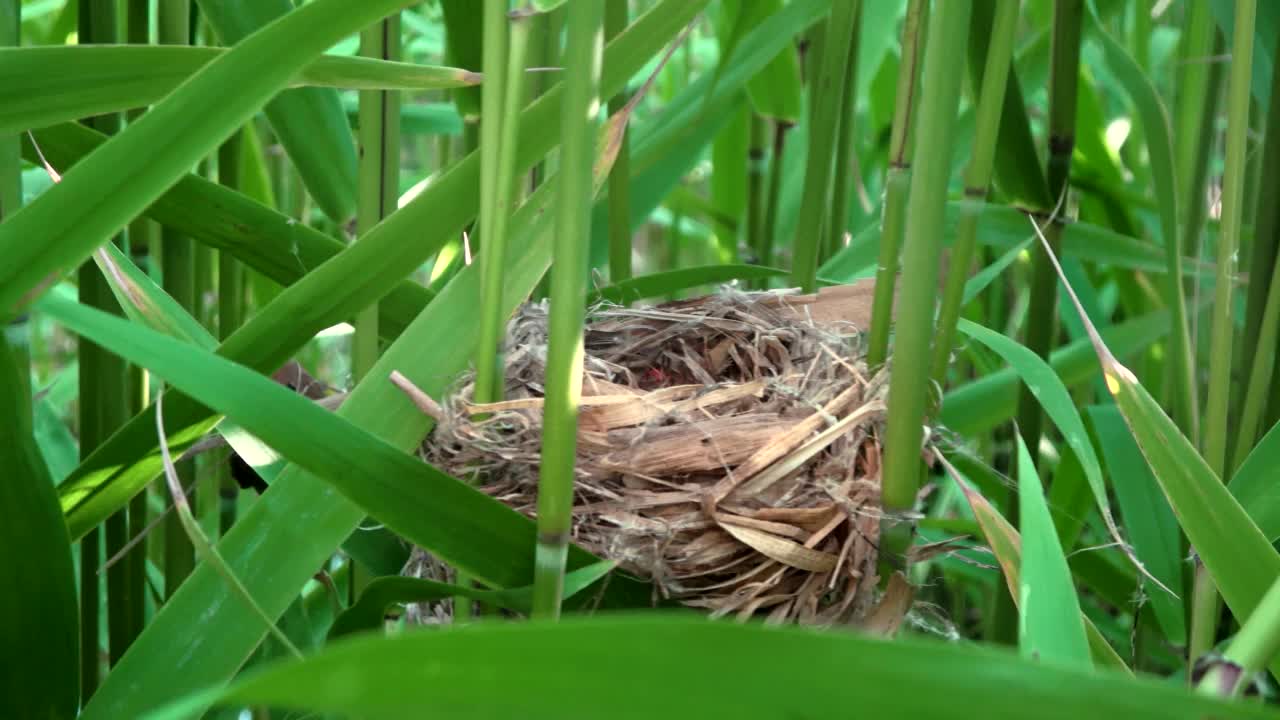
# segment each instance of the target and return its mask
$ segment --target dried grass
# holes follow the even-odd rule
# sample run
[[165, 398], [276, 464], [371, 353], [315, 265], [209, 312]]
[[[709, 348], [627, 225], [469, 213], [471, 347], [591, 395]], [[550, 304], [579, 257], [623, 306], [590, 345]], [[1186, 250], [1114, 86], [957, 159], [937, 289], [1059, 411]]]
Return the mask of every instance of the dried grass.
[[[829, 288], [816, 295], [729, 292], [647, 308], [595, 307], [586, 331], [573, 540], [653, 583], [662, 595], [718, 615], [823, 625], [855, 621], [867, 615], [877, 585], [876, 564], [880, 518], [880, 444], [888, 373], [869, 376], [863, 360], [859, 327], [865, 327], [867, 285]], [[456, 475], [481, 477], [481, 489], [531, 517], [536, 503], [547, 321], [545, 305], [525, 305], [510, 324], [506, 345], [506, 401], [488, 405], [472, 404], [473, 378], [467, 375], [434, 412], [440, 422], [421, 450], [426, 460]]]

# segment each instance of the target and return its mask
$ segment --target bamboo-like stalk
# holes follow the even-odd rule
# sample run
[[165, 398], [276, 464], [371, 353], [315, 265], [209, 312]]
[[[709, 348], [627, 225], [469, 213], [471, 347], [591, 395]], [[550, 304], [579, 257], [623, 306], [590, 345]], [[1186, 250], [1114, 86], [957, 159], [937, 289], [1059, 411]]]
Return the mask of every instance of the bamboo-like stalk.
[[538, 499], [533, 616], [558, 618], [563, 592], [563, 578], [570, 537], [578, 408], [582, 377], [584, 310], [587, 274], [587, 240], [590, 236], [592, 193], [592, 167], [603, 41], [602, 8], [597, 2], [572, 2], [568, 6], [564, 91], [561, 118], [561, 155], [555, 221], [554, 261], [552, 267], [544, 430]]
[[[117, 356], [82, 338], [79, 347], [81, 447], [82, 460], [128, 418], [126, 363]], [[98, 612], [100, 599], [99, 546], [96, 536], [94, 541], [83, 543], [81, 549], [81, 619], [84, 697], [89, 697], [98, 684], [99, 659]], [[112, 665], [122, 655], [130, 639], [131, 616], [127, 567], [118, 563], [107, 570], [108, 646]], [[117, 41], [118, 26], [116, 4], [108, 0], [79, 0], [78, 34], [80, 43], [112, 43]], [[78, 272], [80, 301], [88, 305], [119, 314], [119, 308], [104, 277], [92, 262], [86, 262]], [[107, 519], [105, 536], [107, 556], [114, 555], [124, 547], [128, 533], [127, 509], [122, 509]], [[122, 119], [118, 113], [91, 118], [87, 123], [101, 132], [110, 134], [119, 131]], [[122, 234], [112, 241], [125, 245]]]
[[867, 356], [868, 366], [877, 367], [886, 361], [902, 237], [904, 231], [907, 194], [910, 186], [913, 143], [914, 110], [917, 97], [917, 78], [923, 45], [921, 36], [926, 24], [928, 4], [925, 0], [909, 0], [903, 29], [901, 61], [899, 65], [886, 175], [878, 262]]
[[[163, 289], [187, 311], [198, 318], [200, 309], [197, 303], [195, 257], [192, 240], [168, 228], [162, 228], [160, 248]], [[165, 598], [172, 597], [178, 586], [194, 567], [194, 547], [176, 515], [171, 513], [164, 522], [164, 560]], [[157, 11], [158, 43], [177, 45], [189, 44], [190, 30], [190, 4], [188, 0], [159, 0]], [[191, 459], [176, 462], [176, 471], [183, 482], [188, 482], [195, 476], [195, 464]]]
[[[793, 125], [789, 121], [775, 120], [774, 124], [772, 150], [769, 160], [770, 165], [760, 248], [758, 252], [760, 265], [775, 266], [774, 250], [776, 245], [777, 221], [780, 203], [784, 166], [783, 159], [786, 146], [786, 135]], [[761, 280], [762, 287], [767, 288], [769, 280]]]
[[[632, 274], [632, 236], [630, 218], [630, 134], [629, 129], [624, 129], [618, 154], [609, 176], [608, 185], [609, 278], [613, 284], [630, 278]], [[605, 0], [605, 33], [607, 42], [625, 29], [628, 22], [628, 0]], [[622, 110], [629, 98], [625, 89], [609, 99], [608, 110], [611, 115]]]
[[1001, 115], [1018, 18], [1018, 3], [1014, 0], [997, 0], [982, 85], [975, 103], [976, 109], [975, 131], [971, 157], [964, 174], [965, 199], [969, 201], [964, 205], [949, 260], [948, 274], [939, 314], [937, 340], [933, 348], [932, 379], [939, 384], [945, 384], [957, 322], [961, 311], [963, 292], [976, 243], [977, 226], [989, 192]]
[[826, 241], [822, 250], [823, 260], [832, 256], [843, 246], [843, 237], [847, 230], [851, 192], [857, 167], [854, 144], [854, 129], [857, 103], [856, 84], [859, 39], [861, 34], [861, 2], [858, 1], [844, 63], [844, 82], [840, 89], [841, 96], [837, 124], [837, 144], [834, 163], [830, 213], [826, 221]]
[[[1079, 0], [1062, 0], [1054, 5], [1049, 98], [1047, 179], [1050, 195], [1060, 208], [1065, 207], [1071, 159], [1075, 141], [1075, 121], [1083, 3]], [[1042, 358], [1047, 358], [1052, 347], [1057, 325], [1055, 312], [1058, 289], [1058, 281], [1048, 255], [1039, 251], [1033, 254], [1032, 276], [1024, 345]], [[1039, 401], [1025, 384], [1020, 388], [1017, 417], [1019, 430], [1037, 467], [1043, 415]], [[1059, 255], [1062, 224], [1054, 222], [1046, 228], [1045, 235], [1054, 253]], [[1011, 522], [1016, 521], [1016, 501], [1009, 505]]]
[[[245, 304], [246, 292], [245, 281], [246, 271], [244, 266], [229, 253], [220, 253], [218, 273], [218, 337], [224, 340], [243, 324], [245, 316]], [[220, 487], [218, 536], [227, 533], [235, 522], [239, 486], [230, 473], [230, 450], [224, 448], [218, 462]], [[243, 129], [235, 133], [218, 148], [218, 177], [220, 184], [232, 189], [240, 189], [241, 160], [243, 151]]]
[[[126, 566], [129, 577], [130, 619], [130, 641], [142, 631], [146, 621], [147, 563], [147, 540], [141, 539], [121, 562]], [[130, 253], [138, 261], [147, 259], [146, 269], [155, 268], [154, 258], [159, 239], [159, 225], [146, 218], [140, 218], [129, 224], [127, 232], [130, 242]], [[126, 32], [129, 44], [149, 44], [152, 40], [152, 27], [149, 0], [128, 0], [127, 7]], [[149, 523], [148, 492], [140, 492], [130, 501], [128, 535], [130, 539], [141, 537]], [[146, 370], [139, 366], [132, 366], [130, 396], [133, 405], [129, 414], [135, 414], [150, 402], [150, 378]], [[145, 110], [136, 109], [125, 114], [129, 123], [137, 118]]]
[[1228, 115], [1222, 200], [1221, 229], [1218, 244], [1214, 305], [1211, 314], [1211, 347], [1209, 363], [1209, 384], [1204, 417], [1202, 453], [1209, 466], [1220, 478], [1225, 477], [1232, 342], [1232, 292], [1234, 284], [1235, 256], [1241, 233], [1245, 173], [1245, 155], [1249, 117], [1249, 101], [1256, 0], [1237, 0], [1232, 45], [1232, 62], [1229, 76], [1227, 101]]
[[[22, 166], [20, 140], [16, 135], [0, 137], [0, 221], [17, 211], [22, 202]], [[22, 4], [20, 0], [0, 0], [0, 47], [15, 47], [20, 44]]]
[[[757, 113], [752, 113], [747, 154], [747, 191], [745, 207], [746, 225], [745, 243], [755, 256], [756, 263], [767, 264], [762, 256], [764, 243], [766, 206], [766, 171], [769, 124], [766, 118]], [[757, 287], [761, 288], [765, 287], [765, 282], [761, 281]]]
[[793, 260], [790, 283], [809, 293], [815, 289], [819, 250], [823, 243], [822, 228], [831, 194], [833, 159], [836, 148], [839, 116], [847, 54], [853, 41], [853, 30], [861, 0], [847, 0], [833, 5], [824, 37], [820, 59], [816, 58], [817, 72], [811, 74], [811, 106], [804, 186], [797, 227], [792, 246]]
[[[1232, 289], [1234, 282], [1235, 256], [1241, 231], [1246, 138], [1248, 131], [1249, 96], [1256, 3], [1251, 0], [1237, 0], [1232, 45], [1232, 62], [1229, 75], [1227, 100], [1228, 112], [1221, 220], [1218, 248], [1214, 303], [1211, 313], [1209, 384], [1201, 436], [1203, 457], [1214, 473], [1223, 479], [1226, 468], [1226, 447], [1232, 347]], [[1214, 583], [1203, 566], [1198, 566], [1191, 608], [1189, 639], [1189, 657], [1195, 659], [1213, 648], [1219, 612], [1219, 600]]]
[[[375, 91], [359, 92], [359, 154], [357, 200], [357, 234], [362, 236], [395, 210], [399, 194], [400, 142], [399, 116], [400, 94], [396, 91]], [[352, 353], [352, 373], [358, 383], [376, 363], [379, 354], [378, 337], [378, 305], [374, 303], [356, 316]], [[360, 56], [397, 62], [401, 56], [400, 15], [395, 14], [361, 32]]]
[[[1261, 428], [1266, 404], [1270, 397], [1276, 356], [1274, 351], [1280, 338], [1280, 264], [1275, 263], [1277, 236], [1280, 232], [1280, 209], [1273, 203], [1259, 203], [1254, 210], [1254, 243], [1252, 256], [1256, 264], [1250, 265], [1252, 281], [1249, 285], [1249, 301], [1245, 335], [1241, 343], [1246, 349], [1241, 363], [1248, 368], [1248, 380], [1244, 387], [1237, 434], [1237, 442], [1226, 477], [1230, 477], [1252, 449]], [[1270, 188], [1280, 183], [1280, 73], [1273, 73], [1271, 91], [1262, 151], [1258, 155], [1259, 173], [1257, 185]], [[1264, 297], [1266, 302], [1260, 313], [1255, 309], [1256, 295]], [[1250, 322], [1255, 314], [1260, 315], [1250, 329]], [[1268, 351], [1257, 352], [1258, 347]]]
[[926, 50], [922, 83], [931, 89], [921, 99], [917, 144], [917, 163], [911, 178], [910, 201], [905, 225], [901, 301], [904, 311], [898, 315], [893, 367], [888, 398], [888, 418], [883, 475], [882, 502], [887, 515], [882, 525], [881, 555], [890, 563], [904, 563], [912, 528], [895, 516], [914, 507], [919, 483], [925, 402], [929, 384], [929, 349], [934, 330], [934, 312], [938, 290], [939, 258], [961, 82], [964, 70], [970, 3], [946, 2], [935, 7], [929, 19], [929, 44]]
[[485, 4], [484, 35], [484, 68], [486, 81], [482, 89], [480, 223], [478, 228], [483, 240], [478, 260], [481, 266], [481, 301], [480, 338], [477, 347], [475, 397], [479, 402], [494, 402], [502, 399], [504, 378], [501, 348], [505, 317], [500, 311], [507, 243], [506, 230], [514, 189], [515, 123], [507, 121], [518, 114], [524, 83], [522, 78], [529, 33], [529, 15], [523, 11], [510, 15], [510, 36], [506, 0], [491, 0]]

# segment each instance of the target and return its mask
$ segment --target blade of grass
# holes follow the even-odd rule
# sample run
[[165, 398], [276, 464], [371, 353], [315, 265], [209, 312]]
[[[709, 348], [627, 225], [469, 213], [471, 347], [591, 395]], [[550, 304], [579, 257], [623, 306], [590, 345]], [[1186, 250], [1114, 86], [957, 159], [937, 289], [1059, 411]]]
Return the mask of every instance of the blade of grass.
[[[971, 717], [974, 706], [982, 706], [985, 716], [1000, 720], [1025, 717], [1027, 707], [1052, 720], [1084, 716], [1153, 718], [1271, 718], [1276, 714], [1261, 703], [1208, 697], [1157, 679], [1125, 677], [1117, 673], [1039, 666], [1005, 652], [914, 637], [896, 643], [844, 633], [824, 634], [797, 629], [745, 626], [686, 617], [580, 619], [561, 625], [545, 622], [495, 624], [381, 638], [355, 638], [303, 662], [282, 662], [226, 689], [212, 689], [186, 701], [148, 714], [145, 720], [180, 718], [213, 700], [232, 705], [256, 704], [381, 718], [440, 713], [463, 707], [480, 716], [591, 717], [626, 690], [619, 678], [643, 673], [645, 668], [672, 667], [666, 693], [642, 693], [615, 711], [619, 718], [651, 717], [669, 706], [671, 697], [684, 697], [694, 715], [721, 713], [751, 720], [795, 712], [828, 717], [854, 705], [879, 718], [900, 715], [948, 720]], [[511, 693], [493, 693], [492, 675], [484, 667], [511, 677]], [[583, 653], [595, 641], [621, 651], [607, 654]], [[802, 701], [777, 693], [778, 685], [795, 688]], [[832, 659], [816, 668], [804, 665], [815, 656]], [[529, 655], [540, 653], [547, 662], [529, 663]]]
[[1274, 425], [1237, 469], [1228, 486], [1232, 494], [1245, 509], [1269, 541], [1274, 542], [1280, 538], [1280, 484], [1274, 482], [1274, 470], [1280, 463], [1280, 425]]
[[[940, 421], [953, 431], [966, 435], [974, 435], [989, 431], [1016, 414], [1016, 397], [1021, 380], [1014, 368], [1006, 368], [951, 390], [944, 397]], [[1099, 332], [1118, 355], [1127, 356], [1138, 352], [1165, 335], [1169, 328], [1169, 314], [1165, 311], [1159, 311], [1104, 328]], [[1082, 339], [1053, 351], [1049, 365], [1065, 386], [1074, 387], [1095, 377], [1100, 367], [1088, 339]]]
[[[0, 132], [13, 132], [46, 126], [83, 117], [141, 107], [158, 102], [210, 62], [228, 54], [227, 48], [169, 45], [120, 45], [112, 46], [72, 45], [40, 47], [0, 48]], [[302, 66], [287, 83], [290, 88], [319, 87], [359, 90], [435, 90], [479, 84], [479, 74], [461, 69], [359, 58], [323, 55]]]
[[1065, 666], [1092, 669], [1089, 647], [1074, 584], [1047, 505], [1037, 471], [1021, 438], [1016, 436], [1022, 547], [1019, 578], [1020, 616], [1019, 646], [1023, 656]]
[[[1121, 516], [1131, 537], [1135, 553], [1158, 579], [1167, 587], [1184, 588], [1183, 564], [1178, 524], [1138, 447], [1128, 433], [1118, 409], [1114, 405], [1091, 406], [1088, 410], [1110, 477], [1125, 481], [1113, 483]], [[1185, 607], [1182, 600], [1170, 594], [1157, 591], [1149, 595], [1149, 600], [1166, 638], [1177, 647], [1186, 644], [1187, 635]]]

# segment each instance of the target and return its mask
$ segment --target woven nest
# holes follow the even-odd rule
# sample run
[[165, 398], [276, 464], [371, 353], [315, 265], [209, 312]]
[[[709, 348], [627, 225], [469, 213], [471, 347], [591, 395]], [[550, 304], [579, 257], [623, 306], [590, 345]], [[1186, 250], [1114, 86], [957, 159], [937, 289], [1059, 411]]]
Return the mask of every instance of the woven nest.
[[[823, 625], [857, 621], [867, 613], [877, 585], [877, 543], [881, 519], [879, 483], [887, 372], [867, 373], [857, 327], [865, 327], [866, 287], [846, 286], [807, 296], [732, 291], [648, 308], [596, 307], [589, 314], [585, 337], [584, 380], [580, 412], [573, 541], [653, 583], [662, 596], [721, 615]], [[534, 516], [541, 444], [544, 365], [547, 346], [546, 305], [524, 305], [508, 328], [504, 403], [473, 404], [473, 376], [465, 376], [441, 405], [437, 428], [421, 449], [426, 460], [458, 476], [477, 476], [483, 490], [526, 515]]]

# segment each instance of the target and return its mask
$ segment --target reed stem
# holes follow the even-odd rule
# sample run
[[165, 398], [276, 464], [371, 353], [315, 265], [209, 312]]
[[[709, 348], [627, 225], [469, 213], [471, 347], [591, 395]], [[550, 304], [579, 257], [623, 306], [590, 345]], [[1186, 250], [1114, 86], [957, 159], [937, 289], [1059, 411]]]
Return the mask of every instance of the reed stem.
[[[632, 237], [630, 212], [630, 129], [624, 129], [620, 148], [608, 180], [609, 277], [611, 282], [616, 283], [632, 277]], [[610, 41], [627, 27], [628, 19], [628, 0], [605, 0], [605, 26], [606, 42]], [[611, 115], [622, 110], [629, 98], [629, 93], [624, 89], [609, 99], [608, 110]]]
[[846, 59], [853, 40], [853, 32], [861, 0], [848, 0], [833, 5], [823, 38], [820, 57], [814, 57], [809, 67], [816, 67], [817, 73], [810, 73], [811, 109], [804, 186], [797, 228], [792, 247], [793, 253], [791, 283], [807, 293], [815, 290], [819, 251], [823, 244], [822, 228], [831, 196], [833, 158], [836, 151], [840, 104], [843, 94]]
[[911, 164], [913, 153], [914, 110], [917, 96], [919, 64], [924, 46], [921, 35], [924, 31], [928, 12], [927, 0], [909, 0], [902, 36], [902, 59], [899, 65], [886, 175], [878, 261], [873, 299], [872, 319], [868, 343], [867, 362], [870, 367], [877, 367], [886, 362], [902, 241], [906, 217], [905, 212], [911, 180]]
[[564, 92], [561, 119], [561, 148], [555, 216], [556, 227], [551, 274], [551, 301], [542, 458], [537, 506], [537, 535], [533, 605], [533, 616], [558, 618], [563, 594], [563, 580], [571, 527], [578, 407], [582, 384], [583, 336], [587, 272], [587, 243], [590, 236], [594, 139], [596, 134], [603, 36], [601, 3], [573, 2], [568, 5]]
[[931, 90], [921, 97], [917, 144], [918, 161], [911, 178], [910, 199], [905, 224], [901, 297], [902, 308], [912, 308], [898, 317], [888, 401], [888, 420], [884, 460], [882, 502], [887, 515], [882, 524], [882, 550], [890, 564], [904, 565], [913, 527], [897, 518], [914, 507], [919, 484], [926, 395], [929, 388], [929, 357], [938, 289], [939, 261], [956, 120], [967, 38], [970, 2], [947, 2], [939, 4], [930, 15], [922, 83]]
[[964, 174], [965, 199], [955, 240], [949, 259], [948, 273], [939, 315], [937, 341], [933, 347], [932, 380], [940, 385], [945, 385], [957, 323], [962, 307], [962, 299], [976, 242], [977, 226], [989, 192], [999, 129], [1018, 18], [1018, 3], [1014, 0], [997, 0], [995, 15], [981, 88], [976, 100], [976, 124], [971, 157]]

